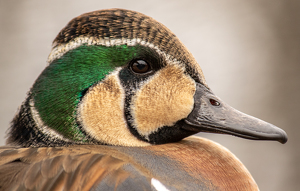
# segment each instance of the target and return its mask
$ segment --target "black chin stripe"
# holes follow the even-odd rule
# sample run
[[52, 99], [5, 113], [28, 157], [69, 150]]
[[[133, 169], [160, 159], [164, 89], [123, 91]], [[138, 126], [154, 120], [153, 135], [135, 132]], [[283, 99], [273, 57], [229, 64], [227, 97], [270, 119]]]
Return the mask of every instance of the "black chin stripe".
[[136, 137], [140, 140], [147, 142], [148, 142], [146, 138], [140, 135], [136, 129], [133, 125], [132, 123], [134, 119], [131, 113], [131, 105], [132, 99], [135, 94], [132, 91], [128, 90], [125, 87], [125, 97], [124, 108], [125, 118], [130, 132]]
[[141, 83], [141, 81], [145, 80], [144, 78], [140, 79], [140, 81], [139, 81], [133, 76], [130, 73], [126, 67], [119, 72], [119, 76], [120, 82], [123, 88], [125, 93], [124, 108], [124, 112], [125, 118], [129, 131], [137, 138], [142, 141], [148, 142], [145, 137], [141, 136], [133, 125], [134, 118], [133, 117], [131, 113], [131, 105], [133, 97], [137, 91], [140, 87]]
[[130, 132], [136, 137], [140, 140], [143, 141], [148, 142], [152, 144], [162, 144], [170, 142], [176, 142], [182, 140], [182, 139], [196, 133], [193, 131], [189, 131], [182, 128], [185, 124], [183, 120], [181, 120], [176, 123], [172, 126], [165, 126], [160, 128], [156, 131], [150, 134], [147, 138], [139, 134], [136, 128], [133, 124], [134, 120], [134, 119], [131, 112], [131, 104], [135, 95], [137, 91], [140, 87], [141, 85], [141, 81], [146, 80], [137, 81], [137, 78], [132, 78], [132, 76], [128, 75], [128, 70], [124, 69], [122, 69], [119, 74], [120, 81], [122, 86], [123, 87], [125, 92], [124, 111], [126, 121]]
[[165, 126], [160, 128], [155, 132], [151, 133], [149, 136], [149, 142], [152, 144], [162, 144], [174, 142], [177, 142], [183, 139], [184, 138], [196, 133], [193, 131], [189, 131], [182, 128], [185, 124], [183, 120], [180, 120], [172, 126]]

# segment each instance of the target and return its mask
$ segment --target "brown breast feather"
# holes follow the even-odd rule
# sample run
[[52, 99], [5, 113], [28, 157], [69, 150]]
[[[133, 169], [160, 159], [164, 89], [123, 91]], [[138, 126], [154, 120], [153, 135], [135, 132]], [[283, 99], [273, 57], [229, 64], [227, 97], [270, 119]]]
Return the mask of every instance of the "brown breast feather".
[[69, 190], [97, 190], [112, 189], [119, 190], [130, 189], [147, 190], [151, 189], [151, 178], [155, 178], [168, 188], [174, 190], [258, 190], [257, 185], [247, 170], [239, 160], [225, 148], [207, 139], [190, 137], [180, 142], [146, 147], [116, 147], [97, 145], [87, 145], [63, 147], [22, 148], [6, 147], [0, 147], [0, 190]]

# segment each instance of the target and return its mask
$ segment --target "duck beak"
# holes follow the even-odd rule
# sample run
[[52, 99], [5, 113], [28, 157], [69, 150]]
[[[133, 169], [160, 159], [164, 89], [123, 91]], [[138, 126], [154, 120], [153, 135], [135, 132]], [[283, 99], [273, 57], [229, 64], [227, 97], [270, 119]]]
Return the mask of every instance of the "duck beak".
[[271, 124], [256, 118], [243, 113], [235, 109], [228, 105], [219, 98], [213, 94], [210, 90], [201, 84], [197, 83], [196, 88], [196, 92], [194, 96], [194, 108], [187, 118], [183, 120], [187, 123], [183, 127], [184, 129], [197, 132], [204, 132], [219, 133], [228, 134], [248, 139], [257, 140], [273, 140], [278, 141], [284, 144], [287, 142], [287, 134], [281, 129]]

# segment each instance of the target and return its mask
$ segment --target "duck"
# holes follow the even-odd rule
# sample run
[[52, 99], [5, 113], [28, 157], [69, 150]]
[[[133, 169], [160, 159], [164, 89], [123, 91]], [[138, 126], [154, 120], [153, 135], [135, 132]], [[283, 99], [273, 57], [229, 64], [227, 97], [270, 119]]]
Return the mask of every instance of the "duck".
[[150, 17], [138, 12], [122, 9], [106, 9], [86, 13], [72, 19], [59, 33], [56, 37], [45, 68], [32, 86], [14, 118], [8, 131], [6, 145], [0, 147], [0, 190], [165, 190], [259, 190], [258, 186], [248, 170], [236, 156], [223, 146], [213, 141], [192, 135], [203, 132], [227, 134], [253, 140], [271, 140], [283, 143], [287, 142], [287, 134], [281, 129], [269, 123], [243, 113], [231, 107], [214, 94], [207, 84], [200, 66], [193, 56], [177, 37], [167, 27]]

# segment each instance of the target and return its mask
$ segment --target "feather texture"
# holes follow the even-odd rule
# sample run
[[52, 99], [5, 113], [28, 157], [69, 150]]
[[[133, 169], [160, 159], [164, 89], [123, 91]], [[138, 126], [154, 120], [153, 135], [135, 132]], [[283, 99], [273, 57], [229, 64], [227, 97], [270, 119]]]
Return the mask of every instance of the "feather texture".
[[[213, 142], [203, 138], [189, 137], [180, 142], [146, 147], [124, 147], [93, 145], [77, 145], [65, 147], [19, 148], [9, 147], [1, 147], [0, 152], [0, 186], [1, 190], [135, 190], [152, 190], [151, 179], [154, 178], [160, 181], [165, 187], [172, 190], [258, 190], [257, 186], [249, 173], [239, 160], [225, 148]], [[188, 156], [190, 160], [183, 160]]]

